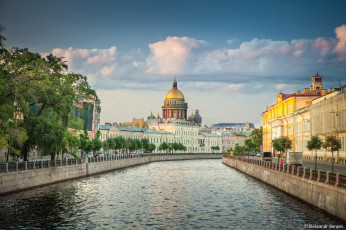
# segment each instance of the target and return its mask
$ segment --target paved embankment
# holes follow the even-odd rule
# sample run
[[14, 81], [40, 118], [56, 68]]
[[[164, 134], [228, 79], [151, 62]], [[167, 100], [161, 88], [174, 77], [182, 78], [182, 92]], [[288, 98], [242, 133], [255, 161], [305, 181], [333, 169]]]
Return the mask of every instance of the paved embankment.
[[176, 160], [208, 159], [222, 159], [222, 154], [185, 154], [183, 155], [152, 155], [136, 157], [124, 159], [116, 159], [110, 160], [110, 159], [93, 162], [54, 167], [42, 168], [27, 170], [22, 170], [0, 173], [0, 194], [4, 194], [54, 183], [74, 179], [105, 172], [138, 165], [145, 164], [152, 162]]
[[[346, 220], [346, 188], [338, 187], [339, 174], [337, 177], [335, 185], [332, 185], [326, 182], [320, 182], [321, 172], [318, 172], [318, 176], [317, 180], [311, 179], [313, 175], [307, 178], [304, 176], [307, 172], [305, 169], [302, 176], [300, 170], [295, 171], [295, 167], [286, 167], [286, 169], [279, 165], [275, 164], [265, 164], [261, 161], [251, 162], [246, 162], [248, 159], [239, 160], [235, 157], [224, 156], [222, 162], [227, 165], [277, 188], [300, 199], [317, 207], [327, 212], [344, 220]], [[293, 170], [293, 173], [289, 170]], [[327, 180], [329, 180], [328, 176]]]

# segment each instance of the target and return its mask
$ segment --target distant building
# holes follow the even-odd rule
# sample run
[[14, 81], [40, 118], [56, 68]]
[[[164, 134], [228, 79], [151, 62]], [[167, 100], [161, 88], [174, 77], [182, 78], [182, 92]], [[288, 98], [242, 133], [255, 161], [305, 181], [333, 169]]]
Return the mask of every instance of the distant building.
[[82, 119], [83, 121], [83, 130], [87, 130], [87, 131], [91, 132], [91, 134], [90, 138], [95, 138], [100, 125], [100, 118], [101, 106], [100, 108], [101, 101], [93, 98], [86, 99], [82, 98], [76, 103], [75, 102], [71, 113], [71, 119]]
[[176, 142], [177, 143], [181, 143], [186, 147], [188, 152], [212, 152], [211, 146], [218, 146], [221, 148], [222, 141], [221, 136], [210, 132], [199, 132], [199, 127], [202, 123], [202, 118], [199, 113], [199, 110], [196, 110], [194, 115], [187, 117], [187, 111], [188, 105], [185, 101], [183, 93], [178, 89], [176, 80], [174, 80], [172, 89], [168, 91], [164, 100], [164, 104], [162, 107], [162, 118], [159, 113], [155, 117], [152, 111], [145, 121], [142, 119], [135, 119], [131, 122], [125, 122], [121, 124], [109, 126], [109, 122], [107, 126], [101, 126], [100, 130], [102, 134], [100, 139], [104, 141], [108, 138], [116, 137], [120, 135], [126, 138], [148, 138], [150, 142], [156, 145], [156, 150], [153, 152], [160, 152], [158, 149], [161, 143], [165, 142], [169, 144]]
[[220, 123], [214, 124], [210, 127], [213, 129], [217, 129], [234, 130], [248, 130], [255, 129], [255, 127], [253, 123], [252, 123], [246, 122], [248, 123]]
[[187, 120], [187, 111], [188, 105], [189, 104], [185, 103], [185, 99], [183, 94], [177, 87], [177, 82], [178, 81], [174, 80], [172, 89], [167, 93], [164, 102], [164, 106], [162, 106], [162, 110], [163, 118], [166, 119], [183, 120]]

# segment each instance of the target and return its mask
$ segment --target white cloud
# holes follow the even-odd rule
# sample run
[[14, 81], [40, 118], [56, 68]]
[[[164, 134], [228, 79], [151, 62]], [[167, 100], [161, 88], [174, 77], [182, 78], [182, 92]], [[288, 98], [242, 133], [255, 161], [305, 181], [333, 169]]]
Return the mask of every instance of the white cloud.
[[236, 39], [230, 39], [226, 41], [226, 43], [231, 45], [232, 44], [238, 40]]
[[86, 61], [84, 62], [87, 64], [95, 64], [93, 63], [105, 64], [115, 62], [117, 58], [116, 57], [116, 48], [117, 47], [113, 46], [108, 49], [102, 50], [92, 49], [93, 53], [103, 53], [98, 55], [88, 57]]
[[157, 73], [161, 75], [168, 75], [183, 74], [187, 65], [188, 60], [192, 57], [192, 50], [200, 47], [200, 45], [205, 45], [206, 43], [192, 38], [184, 37], [167, 37], [166, 40], [154, 43], [149, 45], [151, 55], [148, 61], [149, 67], [147, 71], [150, 73]]
[[[346, 25], [342, 25], [342, 26], [336, 28], [335, 30], [336, 36], [338, 40], [336, 45], [333, 51], [339, 55], [339, 60], [342, 61], [346, 61]], [[344, 64], [345, 66], [345, 63]]]
[[[199, 83], [193, 86], [197, 88], [225, 94], [233, 93], [248, 93], [257, 92], [264, 88], [255, 88], [259, 85], [276, 88], [278, 84], [297, 85], [297, 79], [306, 78], [317, 71], [330, 75], [337, 76], [344, 70], [339, 68], [346, 65], [346, 25], [335, 28], [336, 38], [329, 38], [303, 39], [287, 41], [279, 41], [255, 38], [249, 41], [244, 41], [237, 47], [216, 48], [205, 41], [187, 37], [168, 37], [164, 40], [149, 44], [150, 53], [146, 54], [139, 49], [133, 49], [126, 53], [119, 54], [116, 46], [112, 46], [107, 49], [79, 49], [71, 47], [64, 49], [56, 48], [51, 51], [55, 56], [64, 56], [71, 71], [79, 72], [90, 77], [93, 86], [97, 88], [120, 88], [115, 80], [129, 81], [129, 85], [122, 84], [123, 87], [132, 88], [131, 84], [135, 81], [139, 82], [144, 86], [152, 81], [156, 81], [169, 76], [177, 76], [185, 81], [193, 81]], [[233, 43], [236, 39], [230, 39], [228, 43]], [[256, 90], [245, 90], [251, 87]]]
[[115, 64], [108, 66], [104, 66], [101, 70], [101, 74], [104, 76], [108, 76], [113, 73], [116, 68], [116, 64]]

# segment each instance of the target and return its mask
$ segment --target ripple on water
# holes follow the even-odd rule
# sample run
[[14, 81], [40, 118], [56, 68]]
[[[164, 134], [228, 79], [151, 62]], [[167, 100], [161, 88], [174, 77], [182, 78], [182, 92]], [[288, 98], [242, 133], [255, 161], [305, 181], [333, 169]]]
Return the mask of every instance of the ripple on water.
[[0, 197], [0, 228], [11, 229], [54, 229], [58, 228], [69, 229], [216, 229], [220, 228], [229, 229], [303, 229], [304, 224], [343, 224], [338, 220], [306, 204], [256, 180], [222, 164], [220, 160], [196, 160], [194, 161], [175, 161], [153, 163], [86, 178], [39, 188], [6, 196]]

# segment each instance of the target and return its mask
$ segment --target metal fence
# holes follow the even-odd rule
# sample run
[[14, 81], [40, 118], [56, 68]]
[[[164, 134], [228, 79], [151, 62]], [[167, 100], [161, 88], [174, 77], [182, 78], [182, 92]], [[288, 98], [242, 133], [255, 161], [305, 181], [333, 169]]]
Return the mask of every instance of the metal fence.
[[314, 180], [317, 180], [318, 176], [318, 171], [314, 170], [312, 172], [312, 178], [310, 179]]
[[310, 170], [306, 170], [305, 177], [305, 178], [309, 179], [310, 177]]
[[[73, 165], [85, 163], [85, 159], [81, 160], [71, 159], [57, 159], [54, 161], [47, 159], [41, 159], [43, 160], [38, 160], [26, 162], [16, 162], [4, 163], [0, 164], [0, 173], [10, 172], [20, 170], [29, 170], [43, 168], [55, 167]], [[221, 153], [145, 153], [143, 154], [122, 154], [106, 156], [98, 157], [91, 157], [87, 158], [89, 164], [90, 163], [119, 160], [132, 158], [136, 158], [145, 156], [149, 156], [178, 155], [217, 155], [221, 156]]]
[[[293, 174], [297, 176], [302, 177], [316, 181], [319, 179], [319, 182], [326, 183], [340, 187], [345, 188], [346, 188], [346, 176], [344, 175], [339, 174], [327, 173], [323, 171], [320, 171], [312, 170], [300, 167], [299, 168], [299, 172], [297, 171], [298, 169], [292, 165], [286, 165], [284, 164], [279, 167], [279, 165], [275, 163], [269, 162], [264, 162], [260, 160], [248, 159], [242, 157], [226, 155], [223, 155], [223, 157], [241, 161], [244, 161], [250, 164], [258, 165], [267, 168], [274, 170], [279, 170], [285, 173]], [[294, 174], [293, 172], [295, 169]]]
[[329, 176], [329, 184], [335, 184], [336, 182], [336, 174], [334, 174], [330, 173]]
[[318, 181], [322, 182], [326, 182], [326, 172], [321, 171], [320, 176], [320, 180]]

